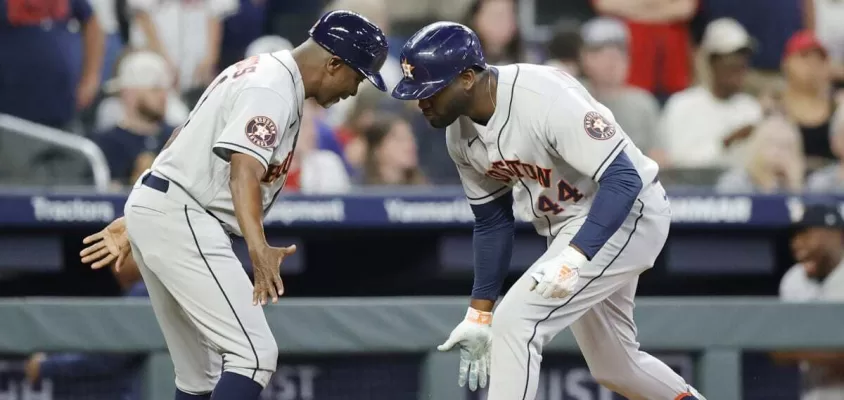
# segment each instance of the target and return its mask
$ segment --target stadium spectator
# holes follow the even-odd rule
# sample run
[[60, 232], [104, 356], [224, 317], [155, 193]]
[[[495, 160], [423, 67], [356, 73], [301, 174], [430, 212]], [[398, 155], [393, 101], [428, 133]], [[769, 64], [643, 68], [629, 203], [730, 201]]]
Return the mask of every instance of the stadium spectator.
[[[369, 19], [380, 28], [389, 38], [391, 34], [391, 22], [389, 17], [387, 0], [334, 0], [326, 7], [325, 12], [341, 9], [353, 11], [358, 13]], [[350, 114], [361, 96], [355, 96], [340, 101], [325, 112], [325, 122], [334, 129], [350, 118], [355, 118]], [[390, 54], [385, 61], [380, 71], [385, 82], [388, 93], [403, 78], [402, 71], [399, 59]]]
[[781, 192], [800, 193], [802, 189], [805, 175], [805, 166], [799, 132], [794, 124], [782, 116], [770, 116], [757, 125], [750, 135], [747, 157], [743, 166], [736, 167], [725, 173], [719, 180], [716, 186], [716, 191], [726, 193], [774, 193]]
[[698, 0], [592, 0], [595, 8], [599, 14], [621, 18], [627, 22], [631, 38], [630, 65], [629, 83], [654, 93], [659, 99], [687, 88], [691, 81], [691, 59], [692, 54], [689, 22], [695, 14], [698, 6]]
[[714, 20], [727, 17], [737, 20], [748, 32], [750, 36], [758, 40], [751, 62], [752, 69], [748, 75], [747, 90], [754, 94], [758, 94], [781, 77], [780, 73], [783, 50], [788, 39], [795, 32], [803, 28], [803, 3], [807, 0], [784, 0], [780, 1], [760, 0], [706, 0], [701, 2], [700, 12], [695, 22], [705, 25]]
[[134, 183], [141, 173], [151, 166], [154, 159], [163, 146], [173, 128], [163, 123], [167, 106], [167, 96], [172, 80], [169, 68], [163, 57], [153, 51], [140, 51], [129, 54], [121, 61], [117, 77], [106, 84], [107, 90], [118, 93], [122, 113], [122, 117], [116, 126], [104, 132], [97, 134], [93, 138], [103, 151], [109, 164], [113, 185], [117, 188]]
[[416, 185], [425, 184], [426, 180], [418, 164], [417, 148], [414, 134], [410, 125], [405, 121], [395, 116], [381, 116], [365, 131], [366, 151], [362, 183], [366, 185]]
[[[123, 104], [116, 92], [108, 89], [115, 89], [113, 88], [106, 88], [105, 93], [107, 96], [99, 102], [95, 112], [95, 120], [93, 126], [93, 132], [105, 132], [115, 127], [120, 122], [124, 115]], [[179, 126], [187, 120], [190, 110], [184, 102], [179, 94], [174, 88], [170, 87], [167, 92], [167, 96], [165, 114], [165, 123], [172, 126]], [[124, 58], [134, 53], [130, 51], [123, 54], [117, 61], [118, 69]], [[173, 76], [172, 69], [168, 69], [168, 79], [173, 80]], [[119, 68], [116, 74], [119, 73]]]
[[799, 31], [788, 40], [783, 58], [783, 72], [786, 79], [786, 85], [783, 95], [783, 107], [788, 116], [798, 124], [803, 138], [803, 147], [806, 153], [809, 170], [815, 170], [835, 160], [829, 141], [830, 121], [836, 107], [833, 97], [828, 58], [826, 49], [810, 31]]
[[555, 23], [550, 41], [546, 44], [546, 65], [555, 67], [573, 76], [577, 77], [581, 77], [581, 53], [583, 45], [583, 40], [580, 33], [580, 25], [578, 21], [567, 19], [561, 19]]
[[245, 58], [244, 54], [248, 46], [256, 40], [264, 35], [267, 16], [267, 0], [239, 0], [238, 10], [223, 20], [222, 35], [220, 43], [219, 57], [217, 61], [216, 70], [221, 71], [231, 65]]
[[134, 48], [148, 48], [161, 54], [176, 72], [177, 87], [183, 92], [190, 92], [189, 97], [196, 99], [218, 72], [217, 67], [220, 53], [224, 18], [237, 12], [239, 5], [238, 0], [168, 1], [146, 0], [127, 0], [135, 16], [132, 26], [131, 43]]
[[839, 108], [833, 116], [830, 127], [830, 139], [832, 151], [838, 159], [836, 163], [829, 165], [818, 170], [809, 175], [807, 182], [807, 190], [813, 192], [831, 193], [832, 192], [839, 193], [844, 192], [844, 163], [841, 162], [844, 160], [844, 108]]
[[[141, 400], [142, 386], [142, 370], [145, 354], [97, 353], [68, 353], [37, 353], [30, 356], [25, 365], [25, 376], [30, 385], [45, 380], [52, 381], [54, 400]], [[129, 263], [117, 271], [113, 267], [111, 270], [117, 283], [126, 297], [147, 297], [148, 293], [136, 265]]]
[[628, 69], [628, 39], [626, 27], [621, 21], [606, 17], [599, 17], [585, 23], [581, 31], [584, 44], [582, 55], [582, 64], [584, 75], [587, 79], [586, 86], [595, 98], [610, 109], [618, 122], [631, 139], [643, 152], [648, 153], [654, 144], [657, 124], [659, 116], [659, 105], [653, 95], [643, 89], [626, 84]]
[[363, 168], [366, 151], [365, 140], [363, 134], [372, 124], [380, 111], [382, 101], [389, 98], [389, 96], [370, 85], [362, 85], [359, 89], [353, 108], [344, 123], [335, 129], [336, 136], [343, 150], [343, 157], [355, 171]]
[[707, 26], [701, 46], [701, 50], [708, 63], [711, 78], [701, 84], [673, 95], [665, 105], [659, 128], [659, 144], [665, 147], [654, 152], [654, 157], [664, 165], [683, 168], [717, 168], [736, 164], [743, 156], [739, 142], [749, 134], [753, 125], [762, 118], [763, 112], [759, 103], [754, 97], [742, 92], [751, 54], [752, 42], [745, 29], [734, 20], [725, 18], [714, 21]]
[[350, 188], [350, 179], [344, 162], [340, 156], [332, 151], [319, 148], [319, 106], [311, 98], [305, 101], [302, 121], [290, 172], [284, 190], [290, 189], [299, 191], [306, 194], [335, 194], [347, 192]]
[[[0, 113], [11, 115], [63, 130], [76, 132], [80, 130], [75, 122], [76, 112], [89, 106], [94, 100], [99, 90], [104, 47], [104, 34], [88, 0], [59, 0], [35, 3], [24, 0], [6, 0], [2, 5], [4, 12], [0, 13]], [[79, 46], [80, 38], [82, 43], [81, 50]]]
[[240, 55], [238, 60], [265, 53], [271, 53], [284, 50], [292, 50], [294, 47], [290, 41], [280, 36], [274, 35], [266, 35], [258, 38], [248, 44], [244, 53]]
[[517, 20], [516, 5], [513, 0], [473, 0], [468, 9], [464, 23], [475, 31], [480, 40], [487, 63], [494, 64], [505, 64], [523, 62], [525, 55], [520, 31]]
[[[798, 263], [788, 270], [781, 280], [779, 290], [780, 300], [787, 302], [844, 302], [844, 222], [839, 211], [837, 204], [811, 204], [806, 206], [800, 221], [794, 225], [797, 230], [791, 241], [792, 254]], [[844, 398], [844, 352], [831, 350], [810, 351], [787, 351], [774, 353], [774, 358], [780, 362], [799, 363], [801, 367], [802, 379], [802, 400], [835, 400]]]

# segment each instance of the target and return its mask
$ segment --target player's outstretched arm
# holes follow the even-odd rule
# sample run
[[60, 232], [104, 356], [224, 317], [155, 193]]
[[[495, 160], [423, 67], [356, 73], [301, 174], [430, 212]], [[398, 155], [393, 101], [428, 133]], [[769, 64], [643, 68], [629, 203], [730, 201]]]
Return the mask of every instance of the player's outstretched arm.
[[284, 290], [282, 281], [280, 277], [280, 264], [286, 256], [294, 253], [296, 249], [295, 245], [283, 248], [272, 247], [267, 243], [263, 226], [263, 206], [260, 186], [260, 182], [266, 170], [263, 164], [252, 156], [234, 152], [231, 156], [231, 164], [230, 187], [233, 199], [236, 217], [247, 245], [254, 272], [253, 304], [266, 305], [268, 297], [275, 303]]
[[457, 345], [461, 348], [461, 358], [458, 379], [459, 386], [463, 386], [468, 382], [471, 390], [486, 386], [490, 357], [492, 311], [495, 301], [499, 295], [510, 264], [515, 230], [515, 219], [513, 213], [513, 198], [509, 192], [486, 203], [471, 206], [475, 217], [473, 236], [474, 268], [474, 280], [471, 303], [465, 318], [451, 333], [447, 341], [437, 348], [441, 351], [448, 351]]
[[499, 295], [510, 265], [515, 231], [515, 218], [513, 212], [513, 198], [511, 194], [506, 194], [484, 204], [470, 206], [475, 216], [473, 235], [474, 278], [471, 307], [483, 312], [490, 312]]

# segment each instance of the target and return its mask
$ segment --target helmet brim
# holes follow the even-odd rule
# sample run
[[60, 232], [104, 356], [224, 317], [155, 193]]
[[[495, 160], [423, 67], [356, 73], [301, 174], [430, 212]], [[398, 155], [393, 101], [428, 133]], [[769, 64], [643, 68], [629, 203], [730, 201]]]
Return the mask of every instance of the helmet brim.
[[372, 84], [382, 92], [386, 92], [387, 90], [385, 82], [382, 77], [380, 73], [376, 72], [372, 72], [361, 70], [359, 70]]
[[396, 85], [392, 92], [392, 97], [401, 100], [418, 100], [425, 99], [434, 95], [448, 85], [449, 81], [447, 80], [439, 80], [424, 82], [411, 81], [405, 78]]

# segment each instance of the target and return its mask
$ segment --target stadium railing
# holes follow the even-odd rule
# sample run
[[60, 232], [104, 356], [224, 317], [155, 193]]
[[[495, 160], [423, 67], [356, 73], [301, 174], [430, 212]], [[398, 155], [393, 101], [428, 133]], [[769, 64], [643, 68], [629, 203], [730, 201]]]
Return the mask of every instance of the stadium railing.
[[[742, 398], [742, 351], [770, 351], [790, 349], [844, 349], [844, 318], [840, 318], [843, 305], [814, 303], [784, 304], [773, 298], [642, 298], [637, 301], [635, 316], [642, 348], [648, 350], [697, 352], [695, 384], [711, 399], [737, 400]], [[425, 353], [417, 399], [467, 399], [468, 392], [455, 384], [459, 352], [441, 353], [435, 350], [465, 313], [466, 298], [406, 297], [386, 298], [288, 299], [264, 309], [282, 354], [335, 355]], [[149, 352], [145, 372], [145, 399], [170, 399], [174, 389], [172, 368], [163, 339], [148, 301], [132, 299], [72, 300], [53, 298], [24, 298], [0, 301], [0, 318], [3, 327], [0, 336], [0, 353], [27, 354], [38, 351]], [[548, 352], [577, 352], [577, 345], [567, 330], [549, 344]]]

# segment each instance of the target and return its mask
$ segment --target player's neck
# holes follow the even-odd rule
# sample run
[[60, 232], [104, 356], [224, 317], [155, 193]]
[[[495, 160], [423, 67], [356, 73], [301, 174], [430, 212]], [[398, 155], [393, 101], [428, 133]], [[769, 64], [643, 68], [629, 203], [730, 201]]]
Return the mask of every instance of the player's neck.
[[322, 66], [324, 62], [319, 51], [315, 48], [315, 44], [309, 41], [290, 51], [292, 56], [297, 66], [302, 77], [304, 91], [306, 99], [315, 97], [319, 89], [322, 79], [319, 73], [323, 70]]
[[489, 70], [477, 75], [479, 82], [472, 91], [472, 103], [467, 114], [470, 119], [477, 123], [486, 126], [496, 110], [497, 102], [497, 76]]

